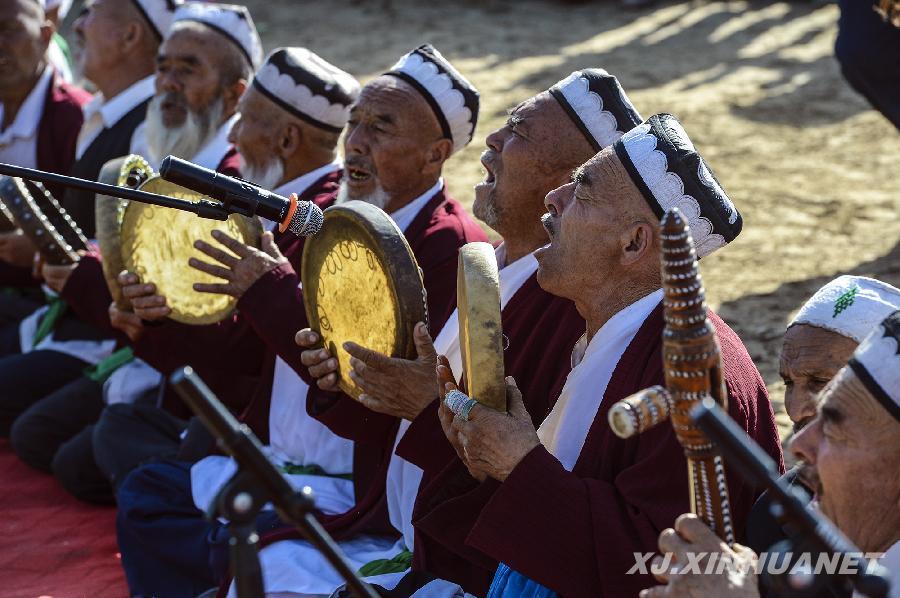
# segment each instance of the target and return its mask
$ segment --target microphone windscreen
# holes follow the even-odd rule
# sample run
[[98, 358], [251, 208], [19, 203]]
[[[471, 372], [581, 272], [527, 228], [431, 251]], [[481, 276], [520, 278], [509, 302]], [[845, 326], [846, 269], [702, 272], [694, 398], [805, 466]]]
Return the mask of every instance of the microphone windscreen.
[[316, 205], [309, 201], [299, 203], [286, 229], [298, 236], [311, 236], [317, 234], [323, 225], [324, 219], [324, 215], [321, 209]]

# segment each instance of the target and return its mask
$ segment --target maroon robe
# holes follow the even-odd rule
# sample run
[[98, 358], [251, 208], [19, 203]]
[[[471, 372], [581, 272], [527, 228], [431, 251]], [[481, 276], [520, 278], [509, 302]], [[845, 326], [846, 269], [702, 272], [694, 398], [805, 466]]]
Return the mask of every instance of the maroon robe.
[[[456, 290], [456, 270], [459, 247], [466, 243], [487, 240], [484, 232], [456, 201], [442, 189], [424, 206], [405, 231], [405, 236], [423, 273], [428, 302], [429, 322], [432, 334], [436, 334], [455, 308]], [[266, 274], [240, 299], [239, 309], [269, 346], [273, 347], [281, 358], [309, 383], [308, 373], [299, 361], [301, 351], [294, 341], [296, 331], [308, 326], [296, 268], [284, 265]], [[354, 483], [358, 500], [353, 510], [341, 515], [324, 518], [330, 531], [344, 530], [348, 536], [361, 526], [374, 531], [391, 532], [385, 508], [376, 508], [384, 503], [384, 482], [398, 420], [387, 416], [377, 416], [378, 433], [356, 438], [333, 429], [338, 434], [354, 440]], [[251, 426], [260, 430], [268, 427], [269, 395], [261, 396], [244, 414]], [[358, 414], [372, 414], [355, 400], [340, 394], [329, 393], [330, 398], [349, 410], [354, 421], [359, 422]], [[295, 536], [292, 529], [263, 539], [269, 541]], [[291, 301], [272, 301], [276, 297], [293, 297]], [[309, 393], [314, 393], [314, 381]]]
[[[424, 493], [438, 497], [431, 509], [420, 509], [415, 518], [416, 527], [424, 534], [437, 535], [443, 526], [457, 526], [456, 502], [462, 509], [489, 496], [466, 540], [468, 546], [567, 597], [636, 596], [640, 590], [656, 583], [650, 575], [625, 575], [635, 563], [634, 553], [656, 552], [659, 531], [672, 525], [679, 515], [689, 511], [689, 492], [685, 457], [668, 422], [634, 438], [622, 441], [612, 433], [607, 422], [608, 409], [617, 401], [643, 388], [663, 383], [661, 334], [664, 326], [661, 304], [647, 318], [616, 367], [573, 472], [569, 472], [540, 444], [521, 461], [503, 483], [490, 480], [453, 495], [452, 489], [441, 490], [442, 478], [436, 478]], [[783, 467], [781, 448], [765, 385], [739, 338], [718, 316], [709, 312], [719, 337], [730, 415]], [[735, 533], [741, 537], [749, 510], [761, 489], [752, 487], [733, 471], [727, 473]], [[487, 582], [466, 590], [483, 594]]]
[[[37, 169], [67, 175], [68, 175], [74, 162], [77, 140], [83, 121], [82, 106], [91, 100], [91, 95], [82, 89], [63, 81], [58, 75], [54, 74], [51, 84], [48, 88], [44, 104], [42, 116], [37, 131], [36, 147]], [[37, 287], [41, 282], [33, 276], [31, 267], [21, 268], [0, 261], [0, 284], [19, 287]], [[61, 198], [63, 189], [56, 185], [48, 184], [47, 189], [57, 198]]]

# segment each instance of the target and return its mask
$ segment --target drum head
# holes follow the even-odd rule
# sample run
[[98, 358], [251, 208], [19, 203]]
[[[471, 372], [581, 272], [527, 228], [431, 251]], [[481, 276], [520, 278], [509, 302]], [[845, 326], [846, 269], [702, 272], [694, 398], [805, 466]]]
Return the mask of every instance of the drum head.
[[503, 340], [501, 317], [499, 278], [494, 248], [489, 243], [477, 242], [466, 244], [460, 249], [458, 265], [457, 295], [459, 322], [459, 336], [462, 360], [468, 394], [482, 404], [499, 411], [507, 411], [504, 371]]
[[358, 398], [362, 391], [350, 378], [349, 354], [342, 347], [344, 342], [351, 341], [386, 355], [410, 359], [416, 356], [413, 331], [417, 321], [428, 322], [423, 283], [416, 260], [403, 234], [390, 217], [379, 208], [360, 201], [349, 201], [327, 209], [324, 214], [324, 224], [320, 232], [306, 241], [302, 261], [302, 287], [306, 311], [311, 328], [320, 332], [325, 346], [339, 361], [339, 387], [352, 398]]
[[[212, 230], [220, 230], [248, 245], [258, 247], [262, 231], [260, 220], [233, 215], [226, 221], [203, 219], [191, 213], [149, 204], [129, 202], [124, 211], [121, 228], [121, 247], [126, 269], [137, 274], [142, 281], [155, 283], [159, 294], [164, 295], [171, 310], [170, 318], [181, 323], [198, 325], [215, 323], [229, 315], [235, 307], [236, 299], [227, 295], [200, 293], [193, 290], [193, 283], [220, 283], [226, 282], [188, 266], [189, 257], [195, 257], [206, 261], [210, 259], [192, 246], [196, 240], [204, 240], [218, 246], [211, 236]], [[140, 186], [140, 190], [196, 202], [203, 196], [157, 177], [152, 177]]]
[[[97, 193], [95, 204], [95, 222], [97, 242], [101, 252], [103, 273], [112, 297], [120, 308], [128, 308], [127, 301], [123, 300], [117, 277], [125, 268], [121, 247], [120, 230], [125, 207], [129, 201]], [[134, 172], [143, 173], [144, 180], [153, 175], [152, 169], [145, 159], [137, 155], [131, 155], [114, 159], [102, 166], [97, 182], [113, 185], [135, 187], [139, 185], [130, 185], [129, 180]]]

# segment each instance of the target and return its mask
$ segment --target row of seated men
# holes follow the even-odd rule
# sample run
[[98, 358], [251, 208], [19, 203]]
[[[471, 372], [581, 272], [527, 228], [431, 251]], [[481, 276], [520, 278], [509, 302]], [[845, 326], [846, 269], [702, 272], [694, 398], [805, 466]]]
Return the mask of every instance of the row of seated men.
[[[658, 582], [647, 572], [631, 574], [636, 554], [671, 549], [691, 533], [664, 532], [690, 507], [685, 457], [669, 425], [624, 441], [611, 433], [606, 415], [614, 402], [663, 380], [659, 218], [674, 206], [686, 216], [701, 259], [737, 238], [743, 218], [675, 117], [660, 113], [644, 120], [615, 77], [593, 66], [566, 75], [550, 88], [511, 107], [505, 125], [487, 135], [481, 161], [487, 176], [475, 189], [474, 215], [502, 238], [497, 247], [509, 406], [506, 414], [472, 405], [464, 416], [444, 406], [436, 369], [458, 381], [462, 373], [456, 294], [458, 250], [465, 243], [487, 240], [483, 230], [450, 194], [441, 172], [446, 160], [474, 139], [480, 94], [462, 74], [430, 44], [415, 48], [365, 85], [304, 47], [280, 48], [267, 55], [246, 7], [165, 0], [92, 0], [75, 23], [82, 73], [99, 91], [92, 97], [62, 81], [46, 58], [53, 29], [39, 0], [0, 0], [0, 18], [15, 25], [15, 59], [5, 71], [0, 161], [94, 179], [108, 160], [134, 152], [156, 165], [169, 154], [324, 207], [359, 199], [384, 209], [404, 235], [422, 271], [429, 318], [414, 329], [417, 360], [394, 359], [350, 342], [352, 378], [365, 391], [357, 402], [337, 389], [336, 363], [306, 319], [299, 274], [304, 241], [268, 222], [259, 248], [220, 233], [197, 242], [189, 267], [220, 282], [194, 284], [195, 291], [237, 298], [235, 314], [215, 325], [191, 326], [170, 319], [171, 306], [153, 282], [124, 271], [116, 280], [128, 307], [113, 303], [98, 250], [89, 251], [71, 267], [44, 264], [28, 237], [14, 232], [0, 238], [4, 297], [0, 343], [0, 430], [27, 464], [53, 473], [67, 490], [86, 501], [118, 503], [117, 535], [130, 594], [137, 596], [195, 596], [227, 586], [228, 522], [205, 518], [205, 510], [236, 470], [164, 382], [169, 373], [189, 364], [268, 447], [270, 457], [294, 485], [312, 487], [320, 519], [354, 568], [389, 595], [632, 596]], [[855, 346], [900, 304], [897, 288], [859, 277], [838, 279], [812, 298], [788, 330], [782, 361], [790, 413], [799, 423], [813, 419], [801, 457], [815, 468], [819, 447], [813, 433], [835, 442], [816, 412], [816, 393], [847, 363]], [[266, 593], [315, 597], [340, 592], [342, 581], [312, 546], [268, 509], [258, 519]], [[719, 339], [730, 415], [783, 469], [782, 451], [765, 385], [738, 336], [711, 311]], [[865, 487], [859, 535], [843, 515], [849, 504], [820, 504], [865, 551], [887, 551], [897, 539], [896, 485], [879, 483], [878, 468], [849, 474], [842, 463], [818, 477], [845, 498]], [[876, 372], [879, 404], [865, 406], [872, 422], [853, 442], [870, 462], [897, 463], [897, 385]], [[730, 470], [728, 484], [737, 538], [748, 542], [748, 516], [761, 491]], [[89, 237], [95, 232], [93, 196], [71, 189], [51, 188]], [[870, 538], [868, 522], [884, 524]], [[678, 591], [675, 581], [659, 591]]]

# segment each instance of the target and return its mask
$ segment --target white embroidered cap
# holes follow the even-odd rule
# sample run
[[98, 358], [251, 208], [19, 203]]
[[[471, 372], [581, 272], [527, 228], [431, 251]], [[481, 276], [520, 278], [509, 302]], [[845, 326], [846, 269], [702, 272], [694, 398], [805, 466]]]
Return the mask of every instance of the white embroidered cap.
[[253, 87], [279, 106], [298, 118], [323, 129], [339, 133], [348, 121], [351, 107], [359, 95], [361, 85], [353, 76], [329, 63], [306, 48], [279, 48], [272, 52], [253, 80]]
[[898, 421], [900, 421], [900, 311], [895, 311], [884, 319], [865, 339], [856, 350], [848, 365], [875, 399]]
[[889, 314], [900, 308], [900, 290], [891, 285], [875, 279], [857, 276], [843, 275], [822, 286], [803, 306], [787, 327], [804, 324], [826, 329], [854, 340], [859, 344]]
[[179, 6], [175, 13], [174, 22], [188, 21], [201, 23], [213, 29], [223, 35], [238, 47], [248, 60], [254, 71], [259, 68], [263, 60], [262, 44], [257, 30], [249, 11], [245, 6], [194, 1], [185, 3]]
[[640, 124], [643, 119], [631, 103], [617, 79], [602, 69], [593, 68], [576, 71], [550, 88], [549, 92], [559, 103], [579, 129], [596, 152], [611, 145], [628, 131]]
[[682, 125], [670, 114], [657, 114], [624, 134], [614, 145], [615, 151], [633, 181], [656, 214], [660, 218], [673, 207], [678, 207], [688, 222], [698, 258], [703, 258], [735, 239], [742, 229], [742, 217], [692, 143]]
[[426, 100], [437, 118], [442, 130], [443, 136], [453, 142], [454, 152], [466, 146], [472, 139], [477, 122], [479, 110], [479, 91], [466, 79], [430, 44], [425, 44], [406, 54], [385, 74], [398, 77], [413, 86]]
[[184, 3], [180, 0], [132, 0], [132, 2], [150, 26], [160, 41], [164, 39], [168, 34], [174, 19], [176, 10]]
[[72, 0], [40, 0], [46, 11], [48, 11], [58, 7], [58, 18], [61, 22], [66, 17], [72, 5]]

